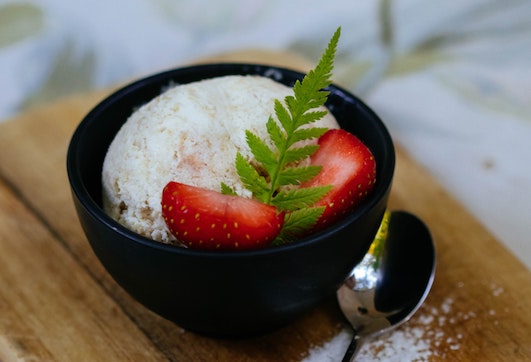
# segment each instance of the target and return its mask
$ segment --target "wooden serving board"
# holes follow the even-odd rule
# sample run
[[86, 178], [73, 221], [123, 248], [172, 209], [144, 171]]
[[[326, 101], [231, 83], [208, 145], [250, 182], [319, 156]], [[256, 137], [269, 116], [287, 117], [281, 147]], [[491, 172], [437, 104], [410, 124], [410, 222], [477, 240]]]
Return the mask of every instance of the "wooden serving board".
[[[0, 360], [107, 361], [118, 360], [153, 361], [297, 361], [305, 359], [317, 348], [324, 346], [345, 330], [345, 323], [338, 310], [333, 297], [296, 322], [274, 333], [262, 337], [242, 340], [219, 340], [202, 337], [186, 331], [145, 309], [124, 292], [105, 271], [91, 250], [78, 222], [71, 199], [65, 167], [65, 156], [70, 137], [82, 117], [109, 91], [77, 96], [27, 112], [0, 126]], [[531, 360], [531, 273], [496, 240], [439, 185], [433, 178], [398, 147], [396, 175], [390, 202], [390, 209], [404, 209], [419, 215], [431, 229], [437, 248], [437, 274], [431, 293], [422, 309], [410, 322], [395, 332], [406, 346], [415, 338], [424, 345], [424, 360], [522, 361]], [[262, 52], [244, 52], [215, 59], [257, 61], [296, 66], [304, 70], [306, 65], [297, 58]], [[367, 345], [374, 357], [385, 354], [383, 343], [400, 343], [390, 337], [384, 337]]]

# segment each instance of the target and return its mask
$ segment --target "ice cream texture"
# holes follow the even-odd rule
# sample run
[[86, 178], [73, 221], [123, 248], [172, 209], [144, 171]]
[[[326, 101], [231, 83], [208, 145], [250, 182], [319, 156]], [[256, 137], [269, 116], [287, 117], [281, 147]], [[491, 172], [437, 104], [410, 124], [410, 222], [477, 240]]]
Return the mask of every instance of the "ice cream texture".
[[[274, 99], [283, 100], [285, 96], [294, 94], [291, 88], [266, 77], [230, 75], [172, 87], [135, 111], [118, 132], [107, 151], [102, 172], [103, 207], [110, 216], [132, 231], [157, 241], [173, 243], [175, 239], [168, 230], [161, 213], [161, 191], [170, 180], [194, 186], [219, 191], [222, 182], [234, 189], [240, 196], [251, 197], [250, 193], [241, 183], [234, 164], [237, 151], [250, 161], [253, 157], [247, 147], [245, 131], [249, 130], [263, 139], [268, 139], [266, 125], [268, 119], [274, 112]], [[325, 117], [310, 126], [340, 128], [332, 114], [328, 113]]]

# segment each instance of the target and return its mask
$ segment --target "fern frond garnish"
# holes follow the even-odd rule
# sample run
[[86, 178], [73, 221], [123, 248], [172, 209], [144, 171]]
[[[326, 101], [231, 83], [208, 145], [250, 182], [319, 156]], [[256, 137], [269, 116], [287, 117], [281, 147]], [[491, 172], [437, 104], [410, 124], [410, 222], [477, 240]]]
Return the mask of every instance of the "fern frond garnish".
[[292, 241], [309, 230], [317, 221], [323, 212], [325, 207], [307, 207], [305, 208], [298, 209], [286, 214], [283, 228], [273, 243], [275, 245], [279, 245], [291, 242]]
[[301, 81], [296, 81], [293, 87], [293, 95], [286, 96], [282, 102], [277, 99], [274, 103], [274, 115], [267, 120], [266, 127], [270, 140], [263, 140], [251, 131], [246, 131], [246, 142], [255, 160], [249, 162], [238, 152], [235, 163], [237, 172], [244, 186], [252, 192], [254, 198], [264, 203], [275, 206], [280, 210], [288, 211], [285, 222], [284, 230], [279, 238], [280, 242], [285, 242], [311, 227], [318, 219], [325, 208], [311, 207], [330, 190], [328, 186], [299, 189], [293, 187], [311, 179], [320, 172], [321, 166], [298, 166], [299, 162], [309, 157], [318, 149], [317, 145], [300, 145], [300, 141], [316, 140], [328, 130], [322, 127], [305, 127], [323, 118], [328, 113], [323, 107], [330, 93], [324, 89], [332, 83], [331, 79], [335, 55], [341, 28], [337, 28], [315, 69], [309, 71]]

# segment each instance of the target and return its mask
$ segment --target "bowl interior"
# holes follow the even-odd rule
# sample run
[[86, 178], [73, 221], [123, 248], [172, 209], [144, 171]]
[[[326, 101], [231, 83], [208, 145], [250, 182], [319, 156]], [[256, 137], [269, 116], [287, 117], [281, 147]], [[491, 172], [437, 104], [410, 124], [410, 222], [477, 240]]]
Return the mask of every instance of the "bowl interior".
[[[116, 223], [101, 211], [101, 171], [106, 152], [115, 135], [126, 120], [138, 107], [148, 102], [169, 87], [209, 78], [235, 74], [265, 76], [289, 86], [293, 85], [296, 80], [301, 80], [304, 74], [293, 70], [264, 65], [236, 64], [207, 64], [166, 71], [137, 81], [119, 90], [104, 100], [90, 112], [79, 126], [72, 138], [69, 153], [68, 169], [71, 183], [77, 195], [101, 217], [111, 225]], [[377, 177], [375, 189], [367, 200], [346, 219], [359, 217], [386, 193], [391, 184], [394, 172], [395, 158], [393, 142], [384, 124], [374, 112], [360, 99], [338, 86], [333, 85], [328, 88], [330, 93], [326, 106], [335, 117], [342, 128], [357, 135], [372, 151], [377, 161]], [[127, 233], [120, 225], [112, 225]], [[130, 233], [133, 238], [138, 239], [138, 235]]]

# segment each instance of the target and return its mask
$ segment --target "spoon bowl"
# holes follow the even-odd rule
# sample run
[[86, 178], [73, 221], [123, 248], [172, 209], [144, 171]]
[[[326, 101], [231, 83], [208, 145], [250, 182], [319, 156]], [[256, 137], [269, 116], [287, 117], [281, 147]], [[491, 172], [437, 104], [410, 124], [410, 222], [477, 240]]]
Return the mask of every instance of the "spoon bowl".
[[357, 353], [360, 339], [385, 333], [406, 322], [420, 307], [429, 293], [435, 274], [435, 250], [431, 234], [423, 222], [415, 216], [405, 211], [386, 212], [380, 228], [369, 251], [360, 264], [355, 267], [349, 277], [337, 292], [338, 302], [344, 315], [354, 329], [354, 336], [342, 361], [351, 361]]

